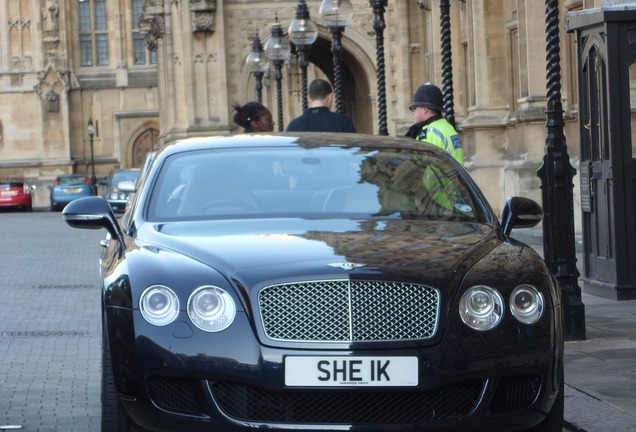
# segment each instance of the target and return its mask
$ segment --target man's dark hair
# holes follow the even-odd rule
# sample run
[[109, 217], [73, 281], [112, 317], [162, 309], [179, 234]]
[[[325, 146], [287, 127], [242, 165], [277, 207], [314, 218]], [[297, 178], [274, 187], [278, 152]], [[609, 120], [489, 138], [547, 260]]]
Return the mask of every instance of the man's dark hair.
[[310, 84], [308, 88], [308, 96], [313, 100], [323, 100], [330, 94], [334, 92], [329, 82], [323, 79], [314, 79]]

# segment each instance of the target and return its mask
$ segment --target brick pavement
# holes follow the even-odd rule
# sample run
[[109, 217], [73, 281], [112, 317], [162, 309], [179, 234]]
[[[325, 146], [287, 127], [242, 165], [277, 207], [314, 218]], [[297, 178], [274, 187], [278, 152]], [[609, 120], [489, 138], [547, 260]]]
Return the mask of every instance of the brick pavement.
[[79, 230], [68, 227], [63, 221], [60, 213], [39, 212], [25, 213], [1, 211], [0, 216], [0, 345], [0, 431], [4, 425], [21, 425], [23, 431], [94, 431], [100, 429], [101, 341], [99, 275], [98, 271], [99, 241], [106, 233], [102, 230]]

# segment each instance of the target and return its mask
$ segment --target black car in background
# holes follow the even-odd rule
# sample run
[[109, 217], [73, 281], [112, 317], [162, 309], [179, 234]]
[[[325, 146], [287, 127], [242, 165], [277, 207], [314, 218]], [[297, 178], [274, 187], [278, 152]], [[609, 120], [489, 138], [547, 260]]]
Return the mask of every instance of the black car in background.
[[103, 295], [102, 430], [244, 431], [256, 429], [394, 431], [402, 430], [561, 431], [563, 420], [563, 347], [561, 297], [555, 280], [534, 250], [510, 237], [511, 229], [536, 225], [543, 218], [540, 206], [527, 198], [509, 197], [500, 222], [467, 172], [444, 151], [409, 139], [362, 134], [260, 134], [190, 139], [165, 146], [153, 158], [126, 213], [119, 220], [101, 197], [76, 199], [62, 211], [67, 224], [80, 228], [105, 228], [108, 232], [100, 259]]
[[117, 169], [111, 171], [107, 178], [99, 182], [99, 185], [103, 187], [101, 195], [110, 205], [114, 212], [119, 213], [123, 213], [125, 209], [129, 194], [131, 189], [134, 189], [139, 173], [139, 169]]

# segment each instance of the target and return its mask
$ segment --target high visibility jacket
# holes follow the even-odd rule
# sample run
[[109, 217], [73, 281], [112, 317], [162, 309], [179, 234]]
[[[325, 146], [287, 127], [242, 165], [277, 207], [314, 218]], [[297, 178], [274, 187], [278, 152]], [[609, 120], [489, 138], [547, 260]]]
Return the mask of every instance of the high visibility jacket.
[[426, 121], [416, 124], [408, 131], [407, 136], [411, 136], [417, 140], [432, 144], [446, 151], [454, 157], [459, 162], [463, 165], [463, 152], [459, 135], [450, 123], [446, 119], [441, 116], [436, 116]]

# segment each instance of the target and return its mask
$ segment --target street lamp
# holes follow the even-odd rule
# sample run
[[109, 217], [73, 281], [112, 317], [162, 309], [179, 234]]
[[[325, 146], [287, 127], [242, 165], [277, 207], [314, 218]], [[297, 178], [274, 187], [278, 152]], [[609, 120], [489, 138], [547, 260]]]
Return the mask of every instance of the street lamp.
[[374, 27], [376, 34], [376, 51], [377, 73], [377, 86], [378, 90], [377, 99], [378, 103], [379, 135], [388, 135], [386, 104], [386, 89], [384, 52], [383, 37], [383, 32], [386, 26], [384, 19], [385, 8], [387, 5], [387, 0], [369, 0], [373, 10], [374, 16]]
[[546, 126], [547, 130], [545, 152], [543, 163], [537, 173], [541, 180], [542, 200], [544, 215], [543, 223], [544, 261], [557, 280], [562, 293], [563, 315], [565, 326], [564, 336], [566, 341], [585, 340], [585, 310], [581, 298], [581, 289], [578, 285], [579, 274], [576, 263], [575, 238], [574, 234], [573, 185], [572, 180], [577, 171], [570, 164], [564, 132], [564, 122], [561, 98], [561, 82], [559, 24], [559, 0], [546, 0], [546, 41], [547, 115]]
[[288, 59], [290, 55], [291, 49], [289, 41], [283, 37], [282, 29], [277, 16], [271, 29], [271, 37], [265, 42], [265, 55], [274, 63], [275, 71], [275, 79], [277, 87], [277, 100], [278, 128], [279, 132], [283, 132], [282, 95], [281, 88], [282, 72], [281, 72], [284, 61]]
[[330, 29], [332, 38], [332, 48], [334, 68], [334, 81], [336, 104], [336, 112], [342, 112], [342, 88], [341, 65], [341, 38], [345, 28], [351, 21], [353, 14], [352, 3], [348, 0], [323, 0], [319, 9], [319, 13], [326, 26]]
[[307, 52], [310, 45], [314, 43], [318, 36], [317, 28], [311, 19], [305, 0], [299, 0], [296, 12], [296, 19], [291, 22], [288, 31], [290, 39], [296, 46], [298, 50], [300, 59], [301, 76], [302, 106], [303, 112], [308, 109], [307, 94]]
[[95, 167], [94, 160], [93, 143], [94, 133], [93, 122], [91, 117], [88, 120], [87, 132], [88, 131], [90, 146], [90, 154], [91, 176], [91, 187], [94, 194], [97, 194], [96, 185]]
[[269, 64], [266, 57], [258, 34], [255, 34], [252, 45], [252, 50], [248, 55], [246, 59], [246, 64], [249, 71], [254, 75], [256, 82], [257, 101], [262, 104], [262, 78], [269, 68]]

